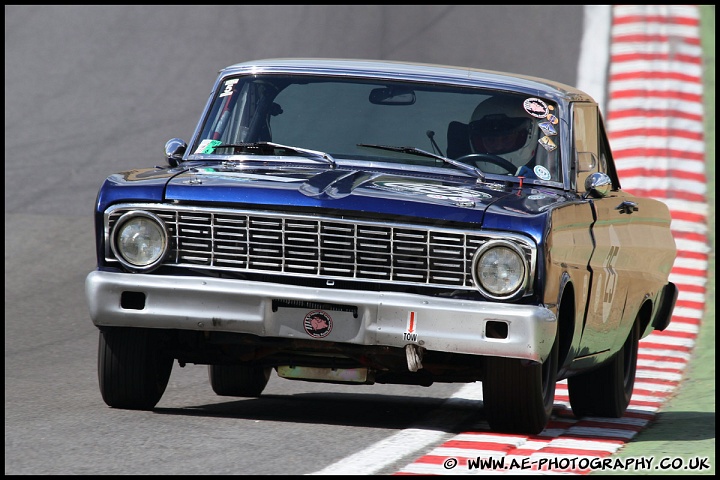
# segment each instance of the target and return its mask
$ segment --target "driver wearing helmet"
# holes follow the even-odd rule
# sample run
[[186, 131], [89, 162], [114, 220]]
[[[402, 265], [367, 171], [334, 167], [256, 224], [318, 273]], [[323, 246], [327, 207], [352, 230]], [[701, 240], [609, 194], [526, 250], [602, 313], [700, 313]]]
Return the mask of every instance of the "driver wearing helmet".
[[469, 125], [470, 145], [472, 152], [479, 154], [488, 154], [488, 157], [501, 157], [511, 163], [502, 162], [505, 166], [478, 158], [477, 162], [482, 164], [481, 169], [489, 173], [499, 173], [516, 175], [526, 172], [531, 172], [532, 168], [521, 168], [528, 164], [532, 165], [538, 145], [539, 130], [536, 125], [536, 119], [532, 117], [524, 110], [522, 101], [516, 97], [502, 96], [494, 96], [480, 103], [473, 112]]

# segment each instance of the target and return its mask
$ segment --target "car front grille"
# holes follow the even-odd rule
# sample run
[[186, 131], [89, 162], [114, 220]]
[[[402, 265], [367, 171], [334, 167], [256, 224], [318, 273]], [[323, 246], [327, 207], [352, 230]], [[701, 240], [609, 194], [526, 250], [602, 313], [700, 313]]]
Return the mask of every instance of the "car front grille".
[[[105, 214], [106, 241], [121, 214], [134, 210], [143, 210], [155, 214], [164, 221], [170, 240], [170, 252], [163, 265], [227, 271], [251, 272], [333, 279], [348, 279], [377, 282], [393, 282], [426, 286], [474, 289], [471, 267], [474, 254], [481, 245], [498, 236], [470, 234], [453, 229], [282, 213], [136, 204], [115, 206]], [[524, 247], [529, 265], [533, 265], [534, 250], [527, 243]], [[107, 261], [116, 261], [108, 248], [106, 254]]]

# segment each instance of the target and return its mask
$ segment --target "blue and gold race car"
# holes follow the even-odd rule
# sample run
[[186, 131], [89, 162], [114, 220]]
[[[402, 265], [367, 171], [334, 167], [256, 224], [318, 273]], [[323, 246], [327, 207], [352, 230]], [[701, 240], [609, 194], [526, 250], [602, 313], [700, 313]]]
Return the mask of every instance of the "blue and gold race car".
[[98, 385], [107, 406], [126, 409], [153, 409], [162, 397], [175, 363], [208, 365], [210, 387], [220, 396], [260, 397], [273, 370], [282, 378], [331, 383], [430, 385], [435, 382], [482, 382], [484, 412], [493, 431], [537, 434], [545, 428], [552, 411], [556, 382], [567, 378], [573, 414], [618, 417], [626, 410], [633, 390], [639, 339], [668, 326], [678, 293], [669, 276], [676, 254], [669, 211], [662, 201], [634, 196], [622, 190], [597, 102], [580, 90], [550, 80], [467, 68], [382, 61], [331, 59], [271, 59], [237, 64], [221, 70], [190, 142], [175, 138], [165, 143], [166, 165], [111, 174], [101, 186], [96, 203], [97, 268], [86, 277], [86, 294], [92, 321], [99, 329]]

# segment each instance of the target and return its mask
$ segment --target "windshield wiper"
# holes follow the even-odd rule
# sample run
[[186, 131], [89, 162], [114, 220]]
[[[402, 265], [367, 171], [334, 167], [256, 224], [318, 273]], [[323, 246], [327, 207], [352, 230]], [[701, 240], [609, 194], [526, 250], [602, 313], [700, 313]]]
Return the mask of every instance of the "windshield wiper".
[[476, 177], [478, 181], [485, 182], [485, 173], [478, 168], [446, 157], [422, 150], [415, 147], [401, 146], [391, 146], [372, 144], [367, 144], [361, 143], [356, 146], [374, 148], [405, 153], [408, 153], [440, 160]]
[[[330, 154], [324, 152], [270, 142], [249, 142], [245, 143], [234, 143], [230, 144], [226, 143], [221, 143], [211, 147], [213, 151], [220, 148], [240, 148], [248, 150], [258, 150], [262, 153], [262, 150], [268, 151], [266, 150], [284, 149], [314, 160], [323, 161], [331, 166], [332, 169], [336, 168], [336, 162]], [[204, 153], [213, 153], [205, 151]]]

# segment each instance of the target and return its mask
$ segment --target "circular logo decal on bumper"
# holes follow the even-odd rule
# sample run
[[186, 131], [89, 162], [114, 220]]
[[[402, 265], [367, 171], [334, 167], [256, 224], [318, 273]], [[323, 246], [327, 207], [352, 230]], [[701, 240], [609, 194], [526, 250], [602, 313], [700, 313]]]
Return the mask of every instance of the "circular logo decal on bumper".
[[316, 310], [308, 313], [305, 317], [303, 322], [305, 331], [312, 337], [317, 338], [322, 338], [327, 336], [331, 332], [333, 324], [332, 319], [329, 314], [321, 310]]

